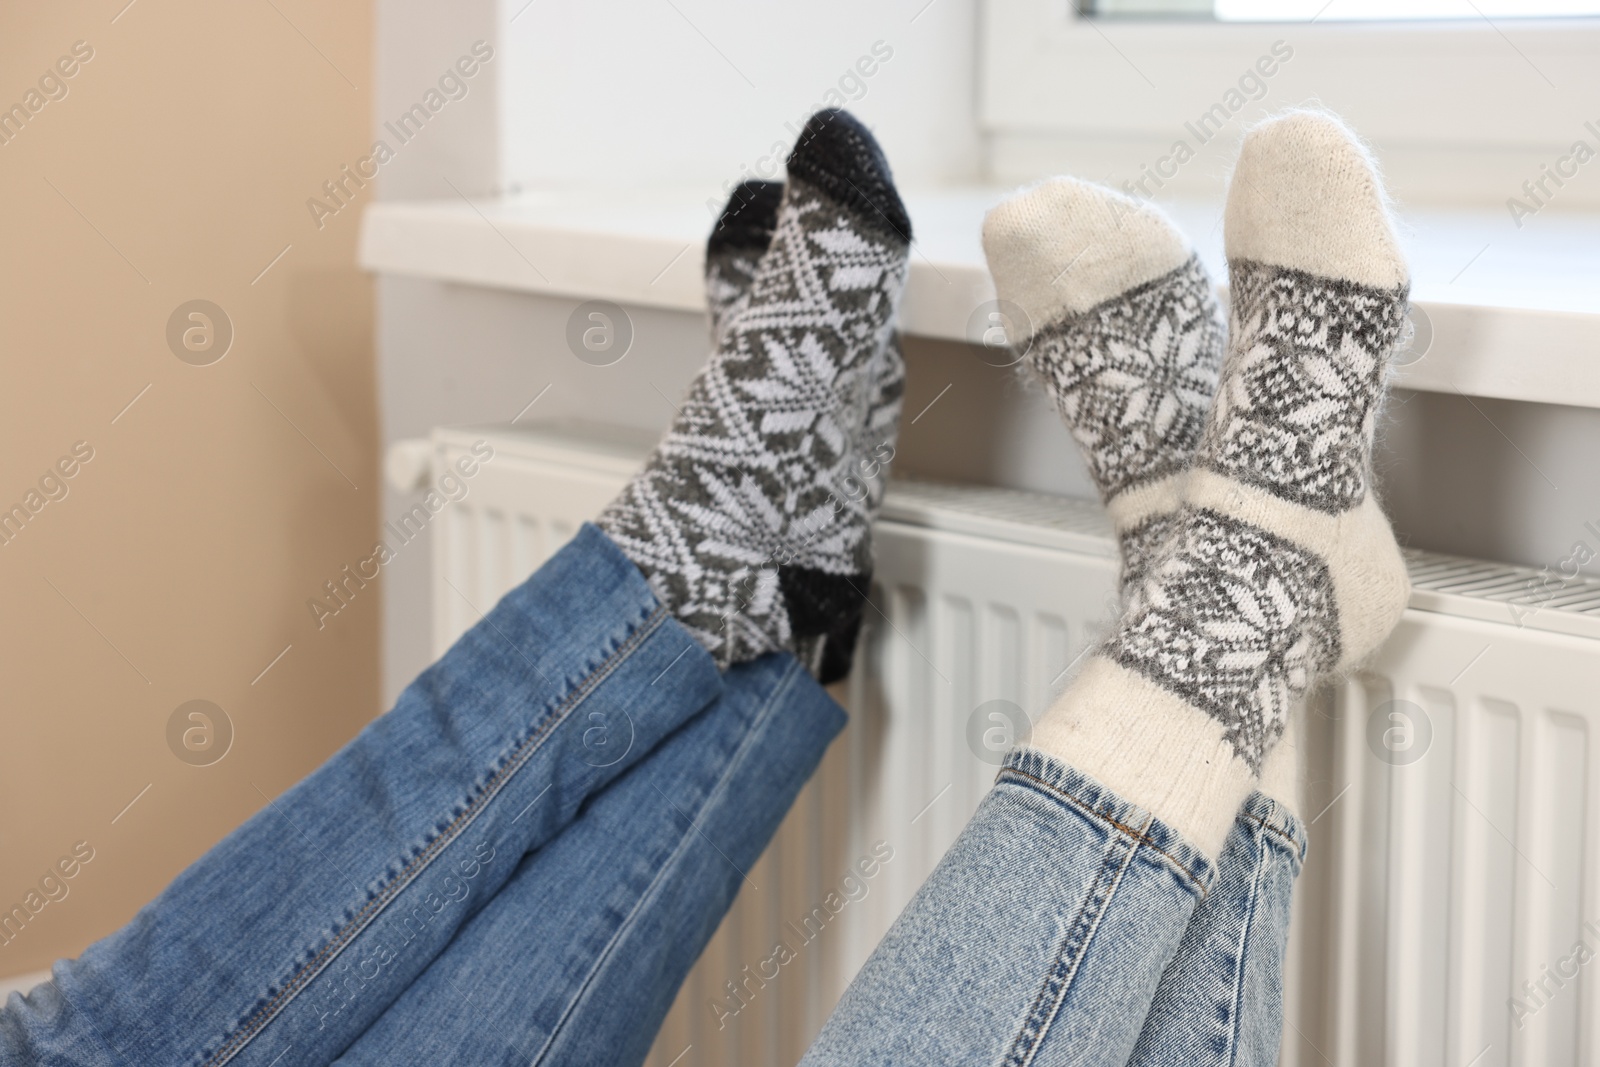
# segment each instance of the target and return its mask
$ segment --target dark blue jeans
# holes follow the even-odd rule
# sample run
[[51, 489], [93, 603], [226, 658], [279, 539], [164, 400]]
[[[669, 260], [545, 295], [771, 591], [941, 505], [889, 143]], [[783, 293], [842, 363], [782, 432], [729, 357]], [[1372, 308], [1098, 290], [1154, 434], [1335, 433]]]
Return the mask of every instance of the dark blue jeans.
[[[590, 527], [506, 598], [351, 743], [203, 856], [125, 927], [54, 970], [53, 980], [0, 1010], [0, 1065], [112, 1067], [437, 1063], [626, 1065], [641, 1062], [682, 981], [845, 718], [842, 711], [790, 655], [767, 656], [719, 675], [706, 652], [662, 609], [635, 567], [596, 528]], [[1288, 896], [1304, 842], [1291, 818], [1248, 805], [1217, 868], [1153, 819], [1047, 755], [1015, 752], [990, 796], [856, 981], [806, 1061], [819, 1064], [1125, 1063], [1138, 1038], [1137, 1063], [1271, 1063]]]

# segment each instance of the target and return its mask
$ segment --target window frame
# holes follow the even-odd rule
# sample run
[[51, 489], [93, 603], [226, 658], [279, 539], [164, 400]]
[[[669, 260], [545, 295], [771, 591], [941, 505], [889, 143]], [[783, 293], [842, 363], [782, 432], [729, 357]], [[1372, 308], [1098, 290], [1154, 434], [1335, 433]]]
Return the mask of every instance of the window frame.
[[[1369, 139], [1383, 144], [1465, 149], [1524, 147], [1563, 150], [1581, 136], [1600, 149], [1600, 135], [1583, 127], [1586, 119], [1600, 131], [1600, 18], [1394, 22], [1277, 23], [1143, 18], [1085, 19], [1070, 0], [986, 0], [980, 54], [980, 121], [989, 134], [1177, 137], [1184, 121], [1208, 109], [1279, 39], [1295, 51], [1270, 82], [1268, 94], [1245, 112], [1316, 102], [1336, 109]], [[1582, 101], [1596, 102], [1586, 115]]]

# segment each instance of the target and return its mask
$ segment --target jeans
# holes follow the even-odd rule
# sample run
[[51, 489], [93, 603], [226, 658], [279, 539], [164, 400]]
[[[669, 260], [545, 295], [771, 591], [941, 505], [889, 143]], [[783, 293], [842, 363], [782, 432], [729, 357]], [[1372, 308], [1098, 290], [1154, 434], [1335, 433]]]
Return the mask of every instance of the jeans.
[[1216, 865], [1156, 819], [1055, 758], [1026, 747], [1010, 754], [976, 814], [862, 969], [802, 1062], [802, 1067], [908, 1064], [973, 1065], [1269, 1065], [1278, 1062], [1282, 970], [1292, 886], [1304, 855], [1305, 836], [1296, 819], [1259, 793], [1244, 806]]
[[[637, 570], [597, 529], [587, 526], [542, 569], [507, 597], [404, 693], [395, 708], [198, 860], [125, 927], [55, 968], [51, 981], [0, 1009], [0, 1066], [298, 1065], [433, 1062], [473, 1064], [638, 1064], [683, 979], [843, 720], [843, 712], [789, 655], [770, 655], [719, 675], [705, 651], [662, 608]], [[806, 1063], [1246, 1063], [1276, 1041], [1272, 996], [1303, 837], [1291, 818], [1248, 805], [1218, 866], [1086, 777], [1032, 750], [1012, 754], [987, 800], [849, 990]]]
[[[704, 650], [663, 609], [636, 568], [594, 527], [588, 527], [405, 691], [395, 708], [194, 863], [125, 927], [54, 968], [53, 979], [0, 1011], [0, 1064], [141, 1067], [236, 1064], [311, 1065], [389, 1057], [387, 1062], [530, 1062], [542, 1047], [546, 1062], [615, 1062], [587, 1047], [596, 1015], [608, 1016], [617, 1046], [638, 1058], [737, 885], [844, 719], [841, 711], [790, 657], [771, 656], [721, 676]], [[519, 997], [529, 1025], [502, 1050], [453, 1055], [498, 995]], [[437, 1044], [416, 1047], [418, 1033], [433, 1035]]]
[[1175, 957], [1163, 973], [1130, 1061], [1130, 1067], [1233, 1067], [1238, 1064], [1268, 1067], [1279, 1062], [1283, 1005], [1282, 984], [1294, 882], [1302, 866], [1307, 844], [1306, 831], [1297, 817], [1266, 795], [1256, 792], [1244, 804], [1217, 862], [1217, 880], [1185, 930]]

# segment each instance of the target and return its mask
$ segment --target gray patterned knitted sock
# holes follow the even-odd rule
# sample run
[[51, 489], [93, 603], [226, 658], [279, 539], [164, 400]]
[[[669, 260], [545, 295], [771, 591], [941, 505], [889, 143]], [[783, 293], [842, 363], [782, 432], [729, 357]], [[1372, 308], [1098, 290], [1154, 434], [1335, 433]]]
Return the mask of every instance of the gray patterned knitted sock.
[[[730, 196], [707, 243], [705, 265], [706, 293], [711, 332], [714, 343], [720, 339], [722, 328], [752, 288], [761, 256], [768, 250], [776, 224], [784, 186], [778, 182], [752, 180], [741, 183]], [[870, 518], [875, 519], [882, 502], [888, 465], [893, 456], [905, 384], [905, 365], [898, 332], [892, 332], [883, 352], [875, 357], [872, 368], [864, 433], [858, 444], [858, 460], [840, 490], [848, 495], [866, 491], [870, 496]], [[859, 489], [850, 478], [863, 484]]]
[[1407, 307], [1408, 280], [1374, 167], [1363, 148], [1338, 121], [1319, 113], [1295, 112], [1260, 125], [1247, 136], [1230, 190], [1225, 226], [1232, 274], [1231, 335], [1218, 397], [1184, 493], [1175, 531], [1132, 594], [1117, 630], [1040, 722], [1032, 740], [1170, 823], [1214, 857], [1243, 798], [1258, 782], [1294, 705], [1319, 678], [1354, 665], [1373, 651], [1398, 621], [1410, 593], [1403, 560], [1371, 487], [1371, 452], [1376, 412]]
[[[730, 196], [707, 243], [705, 269], [707, 303], [713, 340], [719, 340], [723, 328], [751, 292], [762, 256], [770, 245], [782, 202], [783, 184], [778, 182], [751, 180], [741, 183]], [[865, 424], [853, 448], [853, 459], [835, 493], [842, 498], [863, 500], [868, 527], [876, 522], [886, 490], [889, 464], [893, 459], [905, 384], [905, 365], [897, 331], [881, 352], [875, 354], [871, 365]], [[830, 623], [826, 632], [796, 640], [795, 654], [825, 683], [848, 676], [860, 632], [861, 612], [848, 610]], [[862, 543], [867, 552], [862, 590], [870, 586], [870, 542]]]
[[1119, 536], [1125, 589], [1139, 581], [1170, 532], [1215, 393], [1226, 338], [1214, 290], [1206, 272], [1177, 228], [1155, 207], [1086, 181], [1055, 177], [996, 206], [984, 220], [984, 248], [999, 297], [1024, 311], [1030, 336], [1014, 339], [1078, 442]]
[[720, 343], [721, 334], [732, 313], [752, 288], [761, 258], [769, 247], [777, 224], [783, 189], [782, 182], [750, 180], [741, 183], [732, 192], [707, 241], [704, 271], [712, 344]]
[[[784, 185], [778, 182], [752, 180], [741, 183], [731, 195], [707, 243], [705, 272], [707, 301], [712, 338], [717, 341], [724, 325], [752, 288], [760, 259], [770, 245], [777, 223]], [[884, 351], [874, 360], [865, 427], [854, 474], [872, 496], [872, 513], [875, 517], [883, 495], [887, 463], [892, 459], [905, 386], [905, 365], [898, 331], [892, 332]], [[847, 482], [842, 491], [853, 493], [858, 491]]]
[[848, 655], [828, 652], [840, 642], [817, 641], [859, 621], [871, 568], [869, 507], [874, 494], [839, 492], [860, 462], [875, 364], [885, 349], [905, 275], [910, 226], [881, 152], [865, 128], [843, 111], [823, 111], [809, 121], [788, 161], [789, 176], [768, 251], [761, 256], [746, 298], [734, 301], [720, 330], [716, 352], [691, 387], [679, 415], [644, 468], [600, 517], [600, 525], [643, 571], [662, 600], [724, 666], [779, 649], [797, 651], [824, 680], [848, 667]]

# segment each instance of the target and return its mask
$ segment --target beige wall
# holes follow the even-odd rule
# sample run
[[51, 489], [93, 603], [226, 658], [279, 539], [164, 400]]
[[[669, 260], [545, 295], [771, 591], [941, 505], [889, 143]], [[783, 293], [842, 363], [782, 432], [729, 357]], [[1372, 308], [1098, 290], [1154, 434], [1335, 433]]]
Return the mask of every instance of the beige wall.
[[[0, 108], [16, 103], [80, 40], [93, 52], [0, 152], [0, 509], [46, 502], [0, 551], [0, 913], [24, 905], [50, 867], [84, 841], [94, 853], [0, 952], [0, 977], [38, 969], [117, 927], [202, 851], [308, 771], [377, 712], [377, 587], [369, 586], [319, 633], [305, 602], [373, 542], [379, 498], [368, 282], [354, 267], [357, 210], [343, 210], [316, 228], [305, 201], [370, 144], [371, 12], [367, 2], [150, 0], [9, 4], [0, 13]], [[208, 367], [181, 362], [165, 339], [172, 310], [195, 297], [221, 305], [235, 328], [231, 350]], [[214, 701], [234, 724], [232, 749], [209, 767], [182, 762], [167, 744], [168, 717], [190, 699]], [[50, 499], [27, 494], [80, 441], [94, 453]]]

